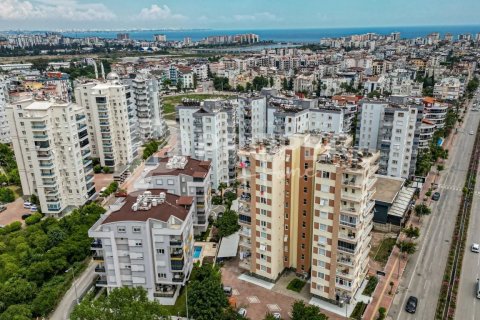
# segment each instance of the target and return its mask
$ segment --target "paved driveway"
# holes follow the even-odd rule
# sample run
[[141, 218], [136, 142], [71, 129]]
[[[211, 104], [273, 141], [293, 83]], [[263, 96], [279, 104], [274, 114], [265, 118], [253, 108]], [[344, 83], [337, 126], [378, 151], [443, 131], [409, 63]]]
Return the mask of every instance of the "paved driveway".
[[21, 218], [22, 215], [26, 213], [31, 213], [29, 209], [24, 209], [23, 206], [23, 200], [20, 196], [20, 198], [17, 198], [14, 202], [7, 204], [6, 205], [7, 209], [4, 211], [0, 213], [0, 225], [7, 225], [11, 223], [17, 221], [19, 221], [24, 222]]

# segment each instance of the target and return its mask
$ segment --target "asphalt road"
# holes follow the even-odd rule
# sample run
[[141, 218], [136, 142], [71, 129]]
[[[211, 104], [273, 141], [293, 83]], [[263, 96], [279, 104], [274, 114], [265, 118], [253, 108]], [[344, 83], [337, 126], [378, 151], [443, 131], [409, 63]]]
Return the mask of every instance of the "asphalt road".
[[480, 254], [471, 252], [470, 248], [472, 243], [480, 243], [480, 171], [477, 171], [475, 191], [472, 205], [466, 245], [466, 251], [464, 255], [461, 275], [457, 299], [456, 315], [456, 319], [480, 320], [480, 299], [477, 299], [475, 295], [476, 279], [480, 277]]
[[[479, 125], [480, 113], [470, 111], [464, 118], [465, 123], [464, 130], [460, 129], [449, 153], [449, 157], [445, 164], [445, 169], [437, 182], [439, 186], [438, 190], [441, 194], [440, 200], [432, 204], [432, 214], [425, 218], [418, 244], [417, 252], [410, 258], [401, 281], [399, 289], [389, 313], [392, 318], [397, 320], [412, 319], [418, 320], [422, 319], [429, 320], [434, 319], [435, 311], [440, 290], [456, 217], [460, 204], [462, 189], [464, 185], [475, 136], [468, 133]], [[416, 296], [419, 300], [416, 314], [408, 314], [404, 309], [406, 301], [410, 295]], [[462, 316], [458, 319], [467, 319]], [[476, 316], [480, 318], [479, 312]], [[480, 221], [476, 221], [480, 226]]]

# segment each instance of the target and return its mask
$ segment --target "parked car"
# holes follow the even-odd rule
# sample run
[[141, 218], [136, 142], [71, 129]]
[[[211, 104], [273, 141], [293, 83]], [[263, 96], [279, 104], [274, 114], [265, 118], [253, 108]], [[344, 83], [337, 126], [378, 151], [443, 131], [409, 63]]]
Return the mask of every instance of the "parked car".
[[24, 220], [31, 216], [33, 214], [27, 213], [26, 213], [21, 216], [22, 220]]
[[223, 290], [227, 297], [231, 297], [233, 293], [233, 291], [232, 287], [228, 286], [225, 286], [224, 285]]
[[6, 210], [7, 209], [6, 206], [2, 205], [0, 205], [0, 212], [2, 212]]
[[32, 205], [32, 203], [28, 202], [27, 200], [25, 203], [24, 201], [23, 207], [27, 209], [31, 209], [30, 208]]
[[471, 247], [471, 251], [476, 253], [480, 253], [480, 245], [476, 243], [473, 243]]
[[238, 314], [244, 317], [246, 317], [247, 313], [247, 310], [245, 308], [241, 308], [238, 310]]
[[33, 212], [38, 210], [36, 205], [32, 205], [30, 208], [30, 212], [31, 210]]
[[276, 312], [274, 313], [273, 314], [273, 318], [276, 319], [281, 319], [281, 314], [277, 312]]
[[410, 313], [415, 313], [417, 308], [418, 303], [418, 299], [415, 297], [414, 296], [410, 296], [407, 301], [405, 308], [406, 311]]
[[432, 199], [432, 200], [437, 201], [440, 199], [440, 194], [439, 192], [435, 192], [434, 194], [433, 192]]

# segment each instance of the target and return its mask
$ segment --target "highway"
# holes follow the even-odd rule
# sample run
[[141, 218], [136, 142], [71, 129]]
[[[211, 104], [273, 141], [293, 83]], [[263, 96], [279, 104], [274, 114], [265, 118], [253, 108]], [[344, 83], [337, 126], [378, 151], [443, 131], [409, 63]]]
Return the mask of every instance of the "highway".
[[[479, 122], [480, 112], [469, 111], [464, 118], [463, 129], [459, 129], [445, 164], [445, 168], [437, 182], [439, 185], [438, 190], [441, 194], [440, 200], [432, 204], [432, 214], [424, 219], [416, 253], [410, 257], [397, 293], [388, 314], [392, 319], [401, 320], [407, 319], [418, 320], [422, 319], [429, 320], [434, 319], [437, 302], [441, 286], [456, 217], [460, 204], [462, 189], [464, 185], [475, 136], [468, 133], [472, 130], [476, 131]], [[419, 301], [416, 314], [409, 314], [404, 310], [407, 298], [413, 294]], [[480, 313], [476, 313], [480, 320]], [[480, 220], [476, 221], [480, 226]], [[463, 317], [457, 319], [468, 319]]]
[[458, 293], [457, 300], [456, 315], [456, 319], [480, 320], [480, 299], [476, 298], [475, 293], [476, 279], [480, 277], [480, 254], [471, 252], [470, 248], [472, 243], [480, 243], [480, 171], [477, 171], [475, 189], [471, 211], [466, 244], [465, 252], [463, 260], [462, 269]]

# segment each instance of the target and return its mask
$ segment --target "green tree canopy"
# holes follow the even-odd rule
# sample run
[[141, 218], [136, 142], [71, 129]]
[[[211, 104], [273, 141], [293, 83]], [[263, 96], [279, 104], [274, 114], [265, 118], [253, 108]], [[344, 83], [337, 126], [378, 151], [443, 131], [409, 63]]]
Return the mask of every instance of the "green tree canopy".
[[163, 307], [158, 303], [148, 299], [146, 290], [141, 287], [124, 287], [113, 289], [106, 297], [102, 297], [93, 301], [86, 300], [75, 307], [70, 317], [73, 320], [144, 320], [167, 319], [167, 314]]
[[312, 320], [327, 320], [328, 318], [325, 314], [321, 313], [320, 309], [316, 306], [312, 305], [306, 305], [303, 301], [299, 300], [293, 304], [292, 311], [292, 320], [303, 320], [307, 319]]
[[402, 253], [413, 254], [416, 250], [416, 243], [415, 243], [411, 241], [400, 241], [395, 245], [399, 248]]
[[216, 228], [217, 226], [218, 232], [218, 236], [221, 237], [225, 237], [230, 235], [234, 233], [240, 229], [240, 225], [238, 223], [238, 216], [236, 212], [231, 210], [226, 210], [221, 217], [219, 217], [215, 223]]

